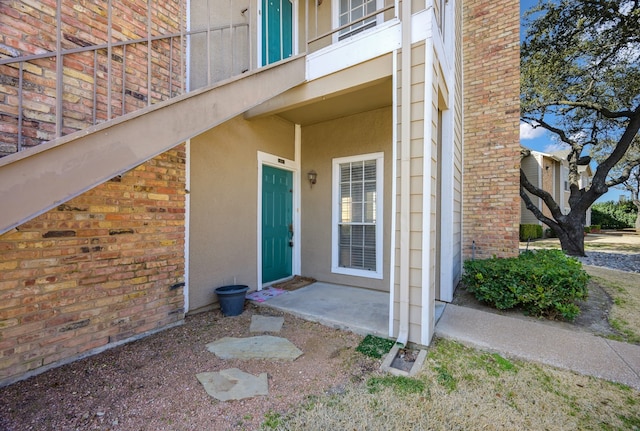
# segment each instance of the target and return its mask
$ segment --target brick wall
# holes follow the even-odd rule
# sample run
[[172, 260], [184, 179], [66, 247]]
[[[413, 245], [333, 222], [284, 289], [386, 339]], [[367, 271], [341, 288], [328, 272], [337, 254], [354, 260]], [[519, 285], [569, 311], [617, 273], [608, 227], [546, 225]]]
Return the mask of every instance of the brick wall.
[[185, 174], [185, 149], [181, 145], [24, 224], [0, 237], [0, 385], [8, 383], [30, 372], [36, 372], [82, 354], [183, 321], [184, 243], [185, 201], [184, 196]]
[[519, 132], [520, 55], [519, 50], [519, 2], [507, 0], [469, 0], [463, 4], [464, 30], [463, 36], [464, 62], [464, 170], [463, 205], [463, 254], [465, 259], [470, 258], [474, 241], [476, 257], [511, 256], [518, 252], [518, 226], [520, 217], [519, 172], [520, 159]]
[[[62, 136], [138, 109], [181, 93], [181, 57], [180, 40], [175, 38], [172, 45], [169, 39], [153, 40], [151, 52], [151, 84], [147, 71], [148, 47], [146, 41], [124, 47], [113, 47], [110, 60], [106, 49], [63, 55], [63, 115]], [[18, 142], [20, 90], [22, 94], [22, 146], [26, 148], [55, 138], [56, 128], [56, 56], [22, 63], [24, 71], [20, 85], [19, 63], [0, 66], [0, 157], [16, 151]], [[0, 58], [11, 58], [56, 51], [56, 0], [14, 0], [0, 3]], [[107, 0], [85, 1], [61, 0], [61, 45], [63, 50], [105, 44], [108, 39]], [[112, 42], [147, 38], [147, 0], [112, 0]], [[180, 18], [187, 15], [179, 9], [187, 3], [179, 0], [151, 0], [151, 37], [180, 32]], [[107, 78], [110, 65], [112, 74], [110, 92]], [[108, 110], [109, 103], [111, 107], [110, 117]]]

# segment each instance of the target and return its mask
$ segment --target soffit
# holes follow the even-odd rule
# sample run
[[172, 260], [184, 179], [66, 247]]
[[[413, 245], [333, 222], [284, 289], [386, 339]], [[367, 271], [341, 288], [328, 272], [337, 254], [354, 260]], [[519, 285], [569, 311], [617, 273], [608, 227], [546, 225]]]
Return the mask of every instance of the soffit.
[[273, 115], [277, 115], [289, 121], [303, 125], [308, 125], [392, 105], [392, 75], [393, 63], [391, 53], [343, 69], [339, 71], [305, 83], [280, 94], [273, 98], [245, 112], [244, 117], [248, 120]]
[[348, 116], [392, 105], [392, 81], [390, 77], [364, 88], [357, 88], [347, 93], [343, 93], [333, 96], [326, 96], [310, 104], [283, 111], [277, 114], [281, 117], [293, 123], [305, 126]]

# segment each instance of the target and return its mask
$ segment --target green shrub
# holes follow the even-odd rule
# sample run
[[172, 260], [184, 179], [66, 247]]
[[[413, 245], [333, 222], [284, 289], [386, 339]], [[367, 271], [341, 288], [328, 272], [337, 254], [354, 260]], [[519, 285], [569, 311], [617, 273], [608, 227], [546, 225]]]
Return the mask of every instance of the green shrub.
[[532, 239], [542, 238], [543, 234], [542, 226], [537, 224], [520, 224], [519, 233], [520, 241], [526, 241]]
[[591, 220], [593, 225], [601, 225], [602, 228], [607, 229], [620, 229], [632, 227], [634, 226], [638, 209], [631, 201], [619, 202], [608, 201], [592, 204]]
[[588, 293], [587, 284], [589, 277], [583, 269], [580, 262], [563, 254], [560, 250], [540, 250], [524, 252], [515, 258], [495, 258], [483, 260], [469, 260], [464, 263], [463, 281], [467, 288], [478, 299], [498, 309], [520, 308], [527, 314], [553, 318], [559, 315], [568, 320], [572, 320], [581, 312], [574, 301], [587, 299]]
[[545, 237], [548, 238], [557, 238], [557, 236], [554, 230], [550, 228], [546, 228], [544, 232], [545, 232]]
[[591, 226], [584, 226], [584, 232], [587, 233], [591, 233]]

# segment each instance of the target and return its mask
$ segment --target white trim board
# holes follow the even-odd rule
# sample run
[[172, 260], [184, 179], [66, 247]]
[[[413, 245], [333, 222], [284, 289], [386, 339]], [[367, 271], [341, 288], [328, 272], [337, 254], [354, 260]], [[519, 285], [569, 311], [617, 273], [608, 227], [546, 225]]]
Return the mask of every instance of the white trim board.
[[[293, 228], [298, 238], [294, 240], [294, 247], [292, 259], [292, 275], [300, 274], [300, 246], [301, 242], [298, 234], [300, 230], [300, 174], [299, 163], [288, 159], [264, 152], [258, 151], [257, 154], [258, 167], [257, 208], [257, 262], [256, 271], [257, 289], [260, 290], [264, 287], [262, 280], [262, 178], [263, 164], [292, 172], [293, 176], [293, 185], [294, 189], [292, 198], [293, 216]], [[296, 142], [298, 137], [296, 132]]]

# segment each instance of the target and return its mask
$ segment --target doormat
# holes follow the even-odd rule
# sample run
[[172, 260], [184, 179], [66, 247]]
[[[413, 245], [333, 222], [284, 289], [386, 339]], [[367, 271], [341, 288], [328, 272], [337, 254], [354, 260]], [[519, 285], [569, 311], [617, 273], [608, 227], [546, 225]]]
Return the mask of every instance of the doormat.
[[247, 299], [261, 303], [271, 298], [276, 297], [286, 292], [285, 290], [272, 287], [266, 287], [261, 290], [250, 293], [246, 295], [246, 299]]
[[292, 291], [308, 285], [318, 281], [313, 278], [309, 277], [305, 277], [296, 275], [291, 279], [287, 281], [279, 283], [273, 284], [273, 287], [280, 289], [283, 289], [287, 291]]

